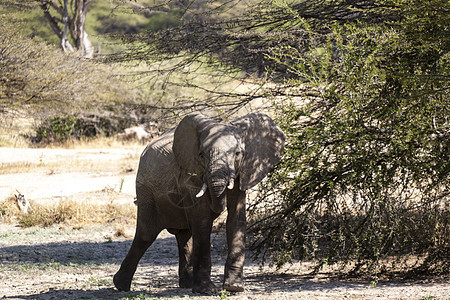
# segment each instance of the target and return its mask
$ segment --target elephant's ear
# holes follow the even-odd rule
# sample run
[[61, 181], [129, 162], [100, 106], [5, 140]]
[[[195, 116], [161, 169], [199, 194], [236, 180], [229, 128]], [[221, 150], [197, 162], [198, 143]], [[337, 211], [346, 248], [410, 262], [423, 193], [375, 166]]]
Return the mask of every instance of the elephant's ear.
[[245, 156], [240, 169], [240, 190], [246, 190], [254, 186], [262, 180], [273, 168], [280, 160], [283, 152], [285, 141], [285, 135], [279, 127], [271, 118], [264, 114], [258, 113], [252, 113], [234, 120], [231, 124], [237, 127], [240, 132], [245, 145]]
[[203, 160], [201, 159], [199, 154], [200, 150], [200, 133], [202, 129], [213, 121], [209, 118], [201, 114], [194, 113], [184, 117], [175, 130], [174, 135], [173, 149], [174, 155], [179, 166], [188, 173], [199, 175], [203, 173], [204, 169]]

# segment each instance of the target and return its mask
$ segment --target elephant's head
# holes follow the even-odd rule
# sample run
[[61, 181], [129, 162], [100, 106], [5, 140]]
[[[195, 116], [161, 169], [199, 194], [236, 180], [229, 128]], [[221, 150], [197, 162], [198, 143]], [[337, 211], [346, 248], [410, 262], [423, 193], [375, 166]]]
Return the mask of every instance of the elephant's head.
[[235, 179], [239, 178], [239, 187], [243, 192], [260, 182], [280, 159], [284, 147], [285, 135], [272, 119], [263, 114], [253, 113], [235, 120], [229, 125], [217, 122], [212, 119], [201, 114], [190, 114], [183, 119], [175, 130], [173, 149], [177, 162], [184, 171], [193, 175], [202, 176], [204, 184], [197, 197], [201, 197], [205, 191], [209, 190], [211, 198], [210, 206], [213, 211], [219, 213], [224, 210], [226, 203], [226, 189], [235, 189]]

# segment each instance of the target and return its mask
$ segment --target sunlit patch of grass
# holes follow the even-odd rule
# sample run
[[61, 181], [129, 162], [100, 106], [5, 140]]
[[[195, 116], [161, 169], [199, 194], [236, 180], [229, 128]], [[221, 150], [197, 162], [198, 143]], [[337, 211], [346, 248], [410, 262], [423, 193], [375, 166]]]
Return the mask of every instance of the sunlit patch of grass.
[[[149, 295], [147, 295], [143, 293], [135, 294], [131, 294], [131, 293], [126, 295], [122, 298], [119, 299], [124, 300], [130, 300], [134, 299], [143, 300], [151, 300], [156, 299], [156, 298]], [[164, 297], [162, 298], [157, 298], [159, 299], [177, 299], [177, 297], [172, 298], [168, 298]], [[195, 296], [194, 299], [196, 298]]]
[[104, 286], [111, 286], [113, 283], [112, 278], [106, 278], [108, 279], [102, 278], [100, 278], [96, 276], [91, 275], [88, 279], [89, 285], [92, 286], [99, 286], [97, 287]]
[[71, 203], [64, 202], [60, 202], [56, 205], [34, 205], [31, 213], [23, 214], [19, 217], [18, 221], [21, 227], [30, 227], [40, 225], [46, 227], [57, 223], [61, 223], [72, 218], [75, 214], [77, 210], [76, 206]]
[[[59, 201], [56, 203], [36, 203], [30, 201], [32, 208], [30, 212], [26, 214], [20, 211], [15, 202], [14, 198], [10, 197], [5, 201], [0, 202], [0, 221], [12, 223], [17, 222], [21, 227], [26, 228], [34, 226], [39, 226], [48, 227], [55, 224], [67, 224], [73, 226], [77, 225], [102, 224], [114, 223], [121, 224], [135, 224], [137, 207], [130, 201], [130, 203], [116, 203], [112, 201], [108, 203], [81, 202], [68, 199]], [[122, 229], [121, 231], [119, 227], [117, 236], [125, 236]]]

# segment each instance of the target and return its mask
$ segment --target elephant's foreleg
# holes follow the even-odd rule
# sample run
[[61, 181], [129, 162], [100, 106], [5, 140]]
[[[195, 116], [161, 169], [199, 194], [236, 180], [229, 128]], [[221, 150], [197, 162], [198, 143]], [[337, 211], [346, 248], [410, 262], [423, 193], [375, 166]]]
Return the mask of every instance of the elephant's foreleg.
[[177, 234], [176, 232], [176, 237], [178, 245], [179, 259], [179, 286], [182, 288], [192, 288], [193, 284], [193, 269], [191, 261], [192, 247], [192, 235], [190, 229], [180, 230]]
[[228, 198], [227, 203], [228, 215], [226, 225], [227, 242], [228, 250], [228, 255], [225, 267], [223, 288], [232, 292], [241, 292], [244, 290], [243, 277], [243, 270], [245, 258], [245, 246], [246, 224], [246, 194], [237, 187], [234, 188], [234, 189], [228, 192]]
[[202, 203], [197, 203], [198, 206], [193, 208], [191, 228], [193, 237], [193, 251], [192, 255], [193, 275], [193, 286], [192, 290], [194, 293], [211, 294], [216, 293], [217, 289], [210, 279], [211, 271], [211, 249], [210, 238], [213, 220], [212, 213], [206, 201]]

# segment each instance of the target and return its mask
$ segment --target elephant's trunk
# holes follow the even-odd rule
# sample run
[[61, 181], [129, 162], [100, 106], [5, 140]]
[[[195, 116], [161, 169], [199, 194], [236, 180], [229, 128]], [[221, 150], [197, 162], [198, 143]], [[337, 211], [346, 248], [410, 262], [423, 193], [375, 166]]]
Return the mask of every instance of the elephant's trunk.
[[214, 180], [209, 180], [208, 187], [209, 185], [211, 200], [211, 208], [214, 212], [218, 213], [222, 212], [225, 208], [226, 204], [226, 185], [227, 185], [226, 181], [216, 179]]
[[[208, 184], [204, 183], [200, 190], [196, 195], [196, 198], [199, 198], [203, 196], [206, 191], [207, 187], [207, 185]], [[232, 190], [234, 187], [234, 178], [230, 178], [229, 182], [227, 186], [228, 189]]]
[[224, 171], [227, 168], [220, 167], [215, 163], [210, 170], [210, 172], [206, 172], [205, 181], [209, 190], [209, 194], [211, 199], [210, 205], [212, 210], [217, 213], [221, 212], [225, 209], [226, 205], [226, 188], [230, 185], [228, 172]]

